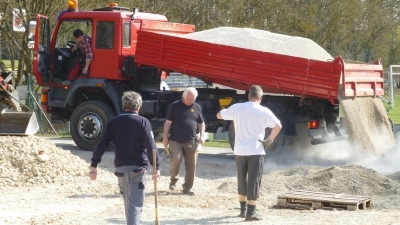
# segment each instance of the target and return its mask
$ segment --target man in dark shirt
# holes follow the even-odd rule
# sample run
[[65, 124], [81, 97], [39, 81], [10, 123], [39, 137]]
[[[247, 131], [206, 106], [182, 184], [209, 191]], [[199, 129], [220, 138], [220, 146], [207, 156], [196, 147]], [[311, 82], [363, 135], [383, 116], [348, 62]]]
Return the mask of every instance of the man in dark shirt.
[[125, 112], [118, 116], [113, 118], [108, 122], [100, 141], [93, 152], [89, 174], [91, 179], [95, 180], [97, 176], [97, 165], [101, 162], [101, 158], [110, 142], [113, 141], [115, 148], [115, 157], [114, 161], [115, 167], [115, 174], [118, 178], [119, 187], [124, 200], [126, 219], [128, 225], [139, 225], [140, 217], [144, 201], [146, 178], [146, 174], [149, 164], [153, 164], [153, 155], [152, 150], [156, 149], [157, 159], [156, 165], [158, 171], [151, 177], [155, 182], [159, 181], [160, 177], [158, 153], [157, 147], [153, 137], [152, 130], [150, 123], [146, 118], [138, 115], [138, 111], [142, 104], [142, 98], [138, 93], [131, 91], [126, 91], [122, 97], [122, 107]]
[[[180, 164], [184, 157], [185, 163], [185, 181], [182, 186], [184, 194], [194, 195], [194, 192], [190, 190], [193, 187], [197, 157], [198, 153], [196, 149], [198, 144], [204, 144], [204, 138], [205, 126], [200, 105], [194, 102], [198, 94], [197, 90], [192, 87], [188, 87], [183, 93], [182, 99], [171, 104], [171, 106], [164, 127], [163, 143], [166, 148], [169, 148], [171, 154], [170, 169], [170, 176], [171, 182], [169, 186], [170, 190], [175, 190], [179, 176]], [[198, 129], [201, 135], [196, 143], [196, 134]]]

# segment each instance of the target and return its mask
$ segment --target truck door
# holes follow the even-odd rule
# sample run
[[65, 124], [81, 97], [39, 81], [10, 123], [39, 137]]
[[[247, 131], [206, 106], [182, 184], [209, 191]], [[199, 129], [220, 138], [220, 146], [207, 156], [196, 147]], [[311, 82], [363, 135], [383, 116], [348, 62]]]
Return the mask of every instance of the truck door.
[[39, 85], [47, 84], [50, 80], [50, 70], [49, 72], [50, 64], [50, 25], [48, 17], [38, 14], [36, 18], [36, 25], [34, 41], [33, 62], [33, 73], [36, 77], [37, 81]]

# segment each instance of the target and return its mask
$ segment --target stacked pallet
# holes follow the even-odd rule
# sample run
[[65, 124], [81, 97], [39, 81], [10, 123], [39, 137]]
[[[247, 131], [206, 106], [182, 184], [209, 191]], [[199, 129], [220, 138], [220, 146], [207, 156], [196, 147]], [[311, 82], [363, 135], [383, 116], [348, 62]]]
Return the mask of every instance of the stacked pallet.
[[301, 190], [294, 190], [287, 193], [278, 196], [278, 200], [277, 205], [283, 207], [297, 208], [318, 209], [339, 209], [353, 211], [361, 210], [370, 209], [372, 205], [372, 200], [370, 196], [362, 196], [341, 194], [318, 192], [309, 191]]

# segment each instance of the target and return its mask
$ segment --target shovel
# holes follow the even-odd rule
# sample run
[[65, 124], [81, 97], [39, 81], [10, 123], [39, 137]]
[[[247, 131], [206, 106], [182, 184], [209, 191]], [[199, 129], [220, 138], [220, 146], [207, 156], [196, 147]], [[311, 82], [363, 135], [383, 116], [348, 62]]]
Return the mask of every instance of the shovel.
[[162, 161], [164, 161], [172, 157], [170, 152], [168, 146], [166, 146], [165, 149], [164, 157], [163, 157]]

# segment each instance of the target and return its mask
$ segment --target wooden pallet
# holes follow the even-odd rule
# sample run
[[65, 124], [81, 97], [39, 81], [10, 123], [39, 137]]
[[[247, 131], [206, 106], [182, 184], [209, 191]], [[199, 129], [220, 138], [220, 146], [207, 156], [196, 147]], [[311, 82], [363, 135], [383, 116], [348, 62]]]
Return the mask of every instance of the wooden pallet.
[[359, 210], [363, 210], [371, 208], [371, 197], [367, 196], [361, 196], [341, 194], [329, 193], [317, 192], [301, 190], [294, 190], [285, 194], [279, 195], [277, 205], [283, 207], [297, 208], [316, 209], [337, 209], [353, 211]]

